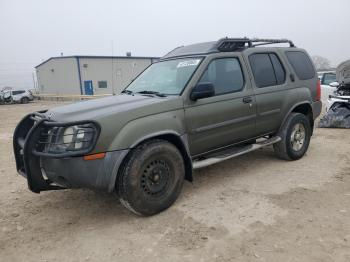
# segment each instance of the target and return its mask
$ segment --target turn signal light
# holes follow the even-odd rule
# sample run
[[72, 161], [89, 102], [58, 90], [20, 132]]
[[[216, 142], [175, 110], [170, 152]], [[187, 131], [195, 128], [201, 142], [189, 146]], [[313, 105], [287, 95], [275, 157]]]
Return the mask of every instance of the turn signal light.
[[96, 153], [98, 154], [93, 154], [84, 156], [83, 159], [86, 160], [92, 160], [101, 159], [105, 157], [106, 153]]

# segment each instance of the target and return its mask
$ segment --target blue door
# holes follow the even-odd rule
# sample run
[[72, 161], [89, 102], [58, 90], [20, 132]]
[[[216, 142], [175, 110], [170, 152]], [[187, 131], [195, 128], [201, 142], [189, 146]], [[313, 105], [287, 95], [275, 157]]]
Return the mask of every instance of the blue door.
[[93, 84], [91, 80], [87, 81], [84, 81], [85, 96], [86, 95], [93, 95]]

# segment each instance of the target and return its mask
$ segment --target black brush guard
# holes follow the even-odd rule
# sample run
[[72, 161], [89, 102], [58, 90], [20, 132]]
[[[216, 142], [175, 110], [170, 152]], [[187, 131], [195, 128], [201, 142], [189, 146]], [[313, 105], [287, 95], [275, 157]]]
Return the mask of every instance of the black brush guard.
[[[16, 167], [19, 174], [27, 178], [29, 190], [39, 194], [42, 191], [64, 189], [66, 188], [53, 184], [52, 181], [44, 177], [45, 173], [41, 166], [40, 160], [46, 157], [61, 158], [79, 156], [87, 154], [93, 150], [100, 132], [100, 127], [98, 123], [94, 121], [80, 121], [63, 123], [52, 121], [44, 115], [45, 111], [41, 111], [30, 114], [23, 118], [17, 126], [14, 133], [13, 140], [14, 151], [16, 163]], [[43, 133], [47, 132], [48, 129], [54, 127], [64, 127], [76, 125], [82, 125], [87, 123], [94, 124], [95, 134], [91, 141], [91, 146], [80, 150], [73, 150], [57, 154], [48, 152], [45, 152], [44, 147], [46, 143], [40, 144]]]
[[38, 140], [41, 132], [44, 127], [44, 122], [49, 120], [41, 113], [45, 113], [43, 111], [28, 115], [20, 121], [15, 130], [13, 138], [13, 144], [16, 163], [16, 167], [19, 174], [23, 176], [27, 179], [29, 189], [33, 192], [38, 193], [41, 191], [64, 189], [66, 188], [55, 185], [48, 179], [44, 178], [41, 168], [40, 161], [40, 157], [34, 155], [33, 151]]

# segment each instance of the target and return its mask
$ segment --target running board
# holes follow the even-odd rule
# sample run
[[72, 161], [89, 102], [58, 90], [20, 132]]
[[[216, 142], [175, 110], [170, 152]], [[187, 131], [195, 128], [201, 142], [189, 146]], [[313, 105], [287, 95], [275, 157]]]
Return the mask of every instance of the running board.
[[270, 138], [261, 142], [256, 143], [241, 147], [234, 147], [224, 150], [220, 152], [209, 155], [208, 157], [202, 160], [194, 161], [193, 164], [193, 169], [197, 169], [201, 168], [221, 162], [238, 156], [242, 155], [246, 153], [251, 152], [260, 148], [271, 145], [280, 141], [281, 141], [281, 137], [277, 136]]

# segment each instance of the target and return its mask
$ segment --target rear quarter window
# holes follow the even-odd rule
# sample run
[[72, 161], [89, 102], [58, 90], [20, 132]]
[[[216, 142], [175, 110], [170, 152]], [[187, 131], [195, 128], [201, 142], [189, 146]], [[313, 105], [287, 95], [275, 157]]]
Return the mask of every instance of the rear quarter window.
[[299, 51], [287, 51], [286, 54], [287, 58], [289, 62], [293, 68], [296, 74], [300, 80], [307, 80], [311, 79], [315, 76], [315, 72], [314, 67], [311, 61], [307, 55], [303, 52]]

